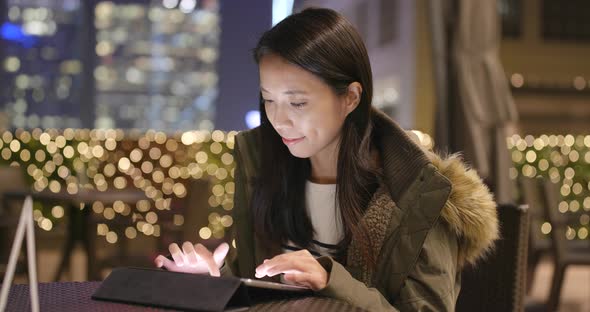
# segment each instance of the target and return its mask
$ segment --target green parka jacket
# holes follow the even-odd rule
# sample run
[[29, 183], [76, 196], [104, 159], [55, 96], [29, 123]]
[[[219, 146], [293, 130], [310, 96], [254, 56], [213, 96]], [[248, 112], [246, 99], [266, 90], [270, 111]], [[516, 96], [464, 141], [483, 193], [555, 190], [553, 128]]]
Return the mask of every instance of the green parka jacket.
[[[379, 150], [384, 178], [381, 185], [371, 199], [362, 220], [368, 225], [374, 250], [378, 256], [377, 264], [372, 270], [362, 255], [357, 241], [353, 238], [348, 248], [346, 267], [329, 257], [317, 258], [330, 275], [327, 287], [321, 290], [320, 294], [343, 300], [370, 311], [453, 311], [460, 288], [460, 270], [465, 263], [473, 263], [490, 249], [498, 235], [498, 224], [495, 203], [489, 191], [474, 171], [467, 168], [458, 157], [452, 156], [445, 159], [423, 149], [391, 119], [375, 109], [372, 113], [376, 144]], [[221, 274], [253, 278], [256, 266], [282, 252], [279, 250], [270, 250], [261, 244], [255, 237], [250, 209], [251, 179], [256, 176], [258, 165], [259, 128], [241, 132], [235, 138], [234, 154], [237, 166], [234, 174], [236, 187], [233, 212], [236, 248], [231, 250]]]

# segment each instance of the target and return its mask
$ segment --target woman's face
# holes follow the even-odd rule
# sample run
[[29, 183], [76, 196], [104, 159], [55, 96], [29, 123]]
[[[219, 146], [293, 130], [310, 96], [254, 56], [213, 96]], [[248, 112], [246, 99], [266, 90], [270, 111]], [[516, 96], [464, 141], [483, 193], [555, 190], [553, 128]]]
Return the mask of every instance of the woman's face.
[[301, 158], [308, 158], [325, 153], [335, 153], [338, 146], [341, 131], [345, 118], [358, 105], [358, 99], [347, 95], [339, 96], [320, 78], [300, 67], [289, 63], [282, 58], [273, 54], [263, 56], [259, 64], [261, 91], [267, 116], [270, 122], [290, 151], [292, 155]]

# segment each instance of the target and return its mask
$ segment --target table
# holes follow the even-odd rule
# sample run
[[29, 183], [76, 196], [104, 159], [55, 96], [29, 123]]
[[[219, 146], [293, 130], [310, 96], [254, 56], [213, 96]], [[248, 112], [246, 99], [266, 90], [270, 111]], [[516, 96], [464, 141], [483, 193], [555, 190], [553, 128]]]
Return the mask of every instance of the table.
[[[53, 280], [58, 281], [62, 273], [69, 264], [70, 258], [77, 241], [81, 242], [87, 255], [87, 279], [98, 279], [98, 272], [96, 271], [95, 258], [93, 254], [95, 247], [92, 243], [92, 233], [95, 233], [96, 229], [88, 226], [89, 224], [91, 206], [95, 201], [100, 201], [107, 205], [114, 203], [116, 201], [121, 201], [128, 204], [134, 205], [141, 200], [145, 200], [149, 199], [142, 190], [136, 189], [130, 189], [120, 190], [110, 189], [105, 191], [91, 190], [85, 190], [81, 191], [76, 194], [70, 194], [64, 191], [54, 193], [47, 190], [39, 192], [11, 191], [3, 194], [3, 207], [8, 207], [9, 201], [19, 201], [24, 200], [28, 195], [32, 196], [33, 200], [44, 201], [57, 201], [67, 203], [66, 212], [69, 218], [68, 226], [66, 234], [66, 241], [62, 253], [62, 258]], [[84, 205], [84, 209], [80, 209], [81, 205]]]
[[[162, 309], [93, 300], [91, 298], [92, 293], [99, 287], [101, 282], [56, 282], [52, 283], [45, 283], [39, 284], [39, 298], [41, 311], [157, 311], [173, 311], [175, 310]], [[363, 311], [362, 309], [355, 307], [345, 302], [334, 299], [322, 297], [308, 297], [304, 298], [269, 302], [253, 306], [247, 311], [309, 311], [328, 312], [335, 311], [350, 312]], [[13, 285], [10, 292], [6, 311], [30, 311], [30, 307], [29, 288], [27, 284]]]

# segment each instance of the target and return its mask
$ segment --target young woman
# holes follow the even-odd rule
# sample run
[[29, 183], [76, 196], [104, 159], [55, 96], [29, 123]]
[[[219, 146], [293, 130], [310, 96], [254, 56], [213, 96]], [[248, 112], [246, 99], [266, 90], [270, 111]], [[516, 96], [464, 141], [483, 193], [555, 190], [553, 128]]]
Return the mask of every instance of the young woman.
[[308, 286], [320, 294], [344, 300], [367, 310], [453, 311], [460, 287], [460, 270], [465, 263], [473, 263], [490, 248], [497, 235], [497, 221], [494, 200], [476, 173], [466, 168], [456, 156], [443, 159], [419, 146], [391, 119], [372, 107], [372, 75], [367, 52], [358, 33], [348, 21], [336, 12], [326, 9], [307, 9], [285, 19], [263, 35], [254, 51], [254, 57], [259, 66], [261, 98], [261, 127], [236, 135], [235, 206], [233, 210], [236, 248], [231, 250], [229, 260], [224, 260], [230, 247], [223, 243], [212, 254], [203, 245], [185, 242], [181, 249], [176, 243], [170, 246], [173, 262], [159, 255], [155, 265], [175, 271], [262, 278]]

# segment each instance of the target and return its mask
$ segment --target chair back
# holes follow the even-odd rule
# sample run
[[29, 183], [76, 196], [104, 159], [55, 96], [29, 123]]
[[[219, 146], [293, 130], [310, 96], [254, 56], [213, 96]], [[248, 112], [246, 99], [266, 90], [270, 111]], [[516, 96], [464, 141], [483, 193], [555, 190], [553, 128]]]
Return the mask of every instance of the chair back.
[[492, 252], [484, 259], [474, 266], [467, 266], [462, 272], [461, 290], [456, 305], [456, 311], [523, 311], [526, 280], [526, 271], [528, 248], [529, 218], [527, 205], [502, 204], [497, 208], [500, 225], [500, 238], [496, 243]]

